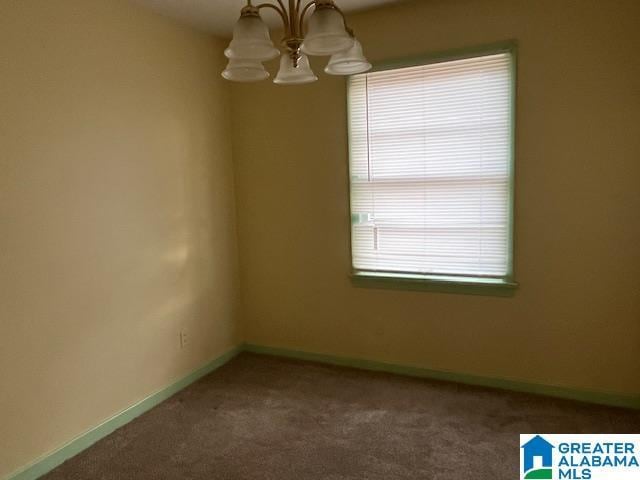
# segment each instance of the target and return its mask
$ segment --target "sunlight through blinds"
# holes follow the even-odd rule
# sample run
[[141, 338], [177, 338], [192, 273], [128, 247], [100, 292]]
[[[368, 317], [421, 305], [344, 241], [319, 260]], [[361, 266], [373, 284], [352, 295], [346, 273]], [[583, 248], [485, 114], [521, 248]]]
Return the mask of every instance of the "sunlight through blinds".
[[353, 267], [359, 271], [389, 272], [433, 275], [453, 275], [503, 278], [509, 275], [511, 182], [511, 95], [511, 53], [499, 53], [490, 55], [351, 76], [349, 87], [352, 242]]

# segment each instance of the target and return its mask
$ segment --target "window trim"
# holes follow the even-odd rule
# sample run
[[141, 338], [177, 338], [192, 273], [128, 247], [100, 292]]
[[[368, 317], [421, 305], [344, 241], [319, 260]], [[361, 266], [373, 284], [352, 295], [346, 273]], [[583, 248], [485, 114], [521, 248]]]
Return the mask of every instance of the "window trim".
[[514, 258], [515, 254], [515, 175], [517, 76], [517, 42], [512, 40], [492, 44], [425, 54], [420, 56], [376, 62], [369, 73], [445, 62], [502, 53], [507, 53], [511, 56], [510, 69], [511, 92], [510, 99], [510, 144], [509, 211], [509, 229], [507, 274], [503, 277], [455, 276], [443, 274], [435, 274], [423, 275], [419, 274], [386, 272], [356, 269], [353, 264], [352, 226], [351, 221], [353, 214], [351, 210], [351, 157], [350, 153], [351, 137], [349, 101], [350, 82], [347, 77], [347, 123], [348, 133], [347, 156], [347, 174], [349, 201], [349, 256], [351, 272], [350, 276], [352, 284], [356, 287], [438, 292], [493, 296], [512, 296], [519, 285], [515, 280]]

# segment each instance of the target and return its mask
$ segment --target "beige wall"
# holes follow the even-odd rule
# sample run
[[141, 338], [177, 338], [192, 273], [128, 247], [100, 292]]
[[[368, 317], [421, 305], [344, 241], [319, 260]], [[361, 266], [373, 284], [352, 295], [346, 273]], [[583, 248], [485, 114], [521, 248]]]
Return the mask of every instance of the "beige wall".
[[[0, 0], [0, 319], [3, 341], [0, 350], [0, 478], [188, 373], [236, 345], [240, 340], [234, 324], [236, 289], [236, 244], [227, 84], [220, 79], [222, 43], [119, 0]], [[181, 351], [178, 331], [185, 327], [191, 344]]]
[[[634, 0], [605, 2], [598, 0], [421, 0], [352, 17], [354, 28], [374, 61], [517, 39], [519, 43], [516, 232], [516, 274], [521, 287], [513, 299], [353, 288], [349, 281], [349, 227], [346, 148], [345, 82], [324, 76], [313, 86], [278, 87], [268, 83], [233, 87], [234, 135], [244, 317], [247, 342], [405, 364], [443, 370], [623, 394], [640, 394], [640, 147], [640, 28], [640, 3]], [[316, 61], [316, 72], [324, 65]]]
[[[268, 83], [230, 88], [220, 80], [222, 43], [119, 0], [0, 0], [0, 319], [4, 341], [0, 353], [0, 478], [198, 367], [241, 341], [467, 373], [624, 394], [640, 394], [640, 187], [640, 116], [639, 5], [636, 1], [421, 0], [353, 17], [353, 25], [372, 59], [381, 60], [513, 39], [519, 40], [516, 268], [521, 287], [513, 299], [353, 288], [349, 282], [349, 220], [347, 187], [345, 81], [324, 76], [313, 86], [278, 87]], [[230, 117], [233, 121], [244, 334], [237, 329], [236, 245]], [[191, 344], [180, 350], [179, 330], [187, 329]]]

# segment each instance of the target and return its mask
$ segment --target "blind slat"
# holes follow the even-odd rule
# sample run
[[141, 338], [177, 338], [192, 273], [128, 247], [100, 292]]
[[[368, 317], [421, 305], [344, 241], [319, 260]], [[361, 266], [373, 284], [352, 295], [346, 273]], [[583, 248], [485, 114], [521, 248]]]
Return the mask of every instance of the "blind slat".
[[509, 265], [511, 168], [511, 53], [502, 53], [478, 57], [351, 76], [349, 88], [351, 197], [353, 265], [356, 269], [387, 272], [422, 274], [469, 275], [501, 278], [508, 274]]

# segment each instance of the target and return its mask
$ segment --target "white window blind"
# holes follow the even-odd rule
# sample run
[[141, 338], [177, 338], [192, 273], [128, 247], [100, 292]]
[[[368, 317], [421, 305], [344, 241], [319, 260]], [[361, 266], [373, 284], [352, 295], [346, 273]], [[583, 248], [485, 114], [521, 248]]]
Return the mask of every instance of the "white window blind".
[[512, 83], [511, 52], [495, 54], [351, 76], [349, 88], [352, 243], [353, 266], [356, 271], [384, 272], [413, 274], [505, 278], [510, 275], [511, 227]]

